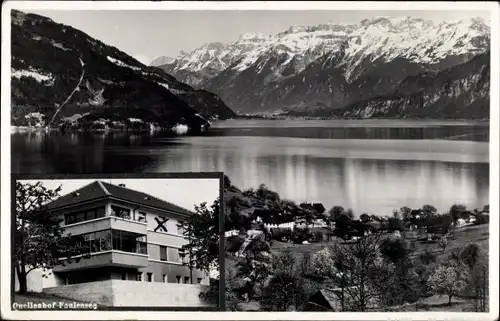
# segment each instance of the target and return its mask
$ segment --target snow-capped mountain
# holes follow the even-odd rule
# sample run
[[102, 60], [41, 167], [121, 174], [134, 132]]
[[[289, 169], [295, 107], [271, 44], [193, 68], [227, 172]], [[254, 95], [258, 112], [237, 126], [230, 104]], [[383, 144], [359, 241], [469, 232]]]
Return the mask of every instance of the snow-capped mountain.
[[271, 37], [258, 33], [248, 33], [242, 35], [235, 41], [226, 45], [219, 43], [209, 43], [197, 48], [190, 52], [186, 52], [182, 51], [178, 57], [174, 59], [164, 57], [160, 57], [154, 60], [150, 65], [157, 66], [170, 73], [175, 73], [177, 78], [181, 81], [184, 81], [194, 86], [200, 85], [203, 82], [215, 76], [220, 72], [238, 60], [250, 53], [259, 49]]
[[166, 64], [173, 63], [171, 62], [175, 61], [175, 58], [165, 56], [161, 56], [152, 60], [149, 64], [151, 66], [160, 66]]
[[207, 45], [176, 58], [175, 62], [161, 67], [178, 79], [219, 94], [230, 107], [241, 113], [255, 113], [314, 108], [319, 105], [334, 109], [344, 107], [359, 101], [391, 93], [405, 78], [424, 72], [436, 72], [468, 62], [472, 58], [489, 50], [490, 42], [490, 32], [489, 23], [480, 18], [474, 18], [436, 23], [432, 21], [409, 17], [378, 17], [363, 20], [356, 24], [335, 24], [331, 23], [313, 26], [293, 26], [283, 32], [269, 36], [256, 33], [243, 35], [238, 39], [228, 44]]

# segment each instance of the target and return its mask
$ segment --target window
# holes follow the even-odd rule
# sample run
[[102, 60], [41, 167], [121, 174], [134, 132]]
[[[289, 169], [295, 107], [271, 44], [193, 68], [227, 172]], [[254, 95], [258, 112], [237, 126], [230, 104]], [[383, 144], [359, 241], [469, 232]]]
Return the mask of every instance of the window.
[[178, 283], [180, 284], [181, 282], [181, 276], [177, 275], [179, 276], [176, 276], [177, 282]]
[[184, 284], [190, 284], [190, 278], [188, 277], [184, 277]]
[[97, 251], [107, 251], [112, 249], [112, 245], [111, 230], [105, 230], [103, 231], [95, 232], [95, 237], [96, 247]]
[[163, 261], [168, 261], [167, 248], [166, 246], [160, 246], [160, 260]]
[[200, 284], [202, 283], [202, 278], [197, 278], [197, 283]]
[[127, 280], [127, 273], [124, 271], [122, 271], [121, 276], [122, 281], [123, 280]]
[[138, 222], [146, 222], [146, 213], [144, 212], [138, 212], [137, 219]]
[[167, 274], [163, 274], [163, 281], [164, 283], [168, 283], [168, 275]]
[[144, 234], [143, 236], [136, 237], [137, 249], [136, 253], [141, 254], [148, 254], [147, 245], [147, 238]]
[[106, 216], [105, 213], [106, 215], [105, 211], [105, 207], [103, 206], [104, 207], [100, 207], [96, 209], [96, 218], [101, 218]]
[[153, 282], [153, 273], [147, 273], [147, 281], [149, 282]]
[[76, 222], [82, 222], [86, 220], [85, 217], [85, 212], [80, 212], [82, 213], [77, 213], [76, 216]]
[[117, 230], [113, 230], [112, 232], [113, 250], [116, 250], [133, 253], [147, 254], [147, 247], [146, 236], [144, 235], [137, 236], [137, 234], [125, 231]]
[[96, 210], [91, 210], [87, 212], [86, 215], [86, 220], [92, 220], [96, 218]]
[[76, 223], [76, 217], [72, 214], [68, 214], [66, 215], [65, 216], [65, 224], [68, 225]]
[[142, 274], [144, 273], [140, 272], [142, 273], [137, 273], [136, 276], [136, 281], [142, 281]]
[[111, 215], [114, 216], [126, 219], [130, 219], [130, 209], [125, 208], [113, 205], [111, 207]]
[[99, 207], [79, 212], [71, 213], [65, 215], [65, 223], [66, 225], [73, 224], [90, 220], [103, 217], [105, 216], [105, 209], [104, 205]]

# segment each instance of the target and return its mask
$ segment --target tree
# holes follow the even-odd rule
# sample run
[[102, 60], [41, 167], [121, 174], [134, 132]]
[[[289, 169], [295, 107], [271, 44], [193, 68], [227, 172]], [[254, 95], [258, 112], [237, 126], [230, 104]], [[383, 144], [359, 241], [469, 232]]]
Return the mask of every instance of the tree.
[[345, 271], [349, 270], [347, 284], [352, 285], [345, 287], [346, 296], [352, 301], [354, 309], [358, 311], [365, 311], [369, 302], [374, 299], [380, 298], [391, 275], [390, 273], [380, 273], [386, 270], [380, 256], [379, 247], [382, 235], [378, 233], [374, 233], [358, 239], [355, 243], [337, 247], [337, 250], [343, 259], [343, 263]]
[[272, 272], [270, 248], [262, 235], [254, 237], [244, 252], [244, 257], [236, 263], [236, 270], [237, 268], [236, 276], [244, 279], [245, 283], [244, 289], [249, 301], [253, 299], [256, 288], [258, 284], [262, 288], [267, 278]]
[[89, 247], [74, 241], [69, 234], [64, 234], [61, 225], [61, 220], [51, 214], [48, 210], [46, 205], [60, 195], [61, 187], [52, 190], [44, 186], [41, 182], [33, 183], [26, 183], [16, 182], [16, 225], [14, 245], [12, 260], [17, 274], [21, 293], [27, 292], [27, 277], [30, 272], [36, 269], [41, 269], [45, 272], [57, 265], [61, 265], [89, 257]]
[[352, 209], [348, 209], [345, 213], [350, 219], [354, 219], [354, 213]]
[[191, 253], [192, 256], [190, 260], [193, 267], [208, 273], [212, 269], [219, 269], [220, 244], [219, 223], [219, 212], [220, 204], [218, 199], [214, 201], [211, 207], [207, 207], [206, 202], [194, 207], [196, 215], [192, 215], [189, 219], [183, 222], [184, 235], [189, 241], [187, 244], [182, 246], [181, 251], [185, 253]]
[[432, 263], [436, 262], [436, 256], [431, 252], [430, 251], [428, 247], [426, 247], [424, 251], [418, 255], [418, 259], [420, 263], [424, 265], [428, 265]]
[[388, 259], [392, 262], [395, 263], [408, 257], [409, 253], [409, 249], [403, 239], [399, 238], [393, 238], [389, 237], [382, 240], [380, 247], [380, 251], [383, 256]]
[[439, 245], [442, 249], [443, 251], [443, 253], [448, 245], [448, 242], [446, 237], [444, 236], [439, 239]]
[[460, 255], [463, 262], [467, 264], [468, 267], [472, 270], [475, 266], [479, 260], [481, 256], [481, 252], [479, 247], [477, 244], [473, 243], [474, 244], [470, 244], [463, 249]]
[[341, 238], [345, 238], [348, 231], [351, 225], [351, 221], [352, 221], [347, 215], [343, 214], [342, 214], [336, 219], [335, 224], [335, 235]]
[[330, 279], [341, 288], [340, 299], [342, 310], [345, 310], [345, 288], [347, 285], [348, 276], [349, 272], [345, 262], [344, 252], [335, 245], [330, 248], [325, 247], [325, 248], [315, 253], [312, 258], [312, 268], [316, 276]]
[[232, 185], [232, 183], [230, 179], [227, 175], [224, 175], [223, 181], [224, 183], [224, 189], [227, 189], [231, 187]]
[[403, 221], [407, 222], [411, 220], [412, 214], [411, 216], [412, 209], [406, 206], [404, 206], [400, 208], [400, 212], [402, 216]]
[[464, 213], [466, 213], [467, 210], [465, 206], [460, 204], [455, 204], [451, 206], [449, 212], [452, 218], [453, 224], [456, 225], [459, 218], [460, 219]]
[[325, 248], [313, 254], [312, 259], [312, 267], [315, 274], [324, 277], [329, 277], [335, 274], [335, 263], [332, 257], [332, 254], [328, 248], [329, 247], [325, 247]]
[[468, 272], [463, 263], [451, 260], [437, 267], [435, 271], [431, 275], [428, 282], [429, 287], [434, 293], [448, 296], [448, 304], [451, 305], [452, 297], [460, 295], [467, 287], [467, 278]]
[[402, 231], [404, 230], [404, 226], [401, 220], [397, 217], [390, 217], [387, 222], [387, 230], [390, 232], [398, 231]]
[[460, 254], [460, 259], [468, 266], [470, 275], [469, 286], [469, 293], [471, 292], [474, 299], [475, 307], [475, 311], [484, 311], [485, 303], [485, 296], [487, 289], [487, 277], [485, 272], [488, 264], [487, 259], [482, 254], [481, 250], [477, 244], [470, 244], [464, 248]]
[[423, 213], [426, 217], [430, 217], [436, 214], [437, 212], [437, 208], [432, 205], [424, 205], [422, 208]]
[[312, 293], [316, 290], [313, 284], [303, 277], [301, 273], [301, 267], [294, 254], [288, 250], [279, 255], [273, 257], [273, 274], [263, 292], [262, 305], [265, 310], [274, 311], [287, 311], [296, 309], [303, 304]]
[[339, 218], [341, 214], [345, 213], [345, 211], [343, 207], [341, 206], [333, 206], [329, 211], [330, 219], [334, 221], [337, 220], [338, 216]]
[[472, 290], [472, 295], [474, 299], [475, 306], [475, 310], [484, 312], [487, 311], [488, 283], [489, 283], [488, 268], [488, 262], [486, 258], [482, 257], [474, 266], [470, 273], [470, 290]]

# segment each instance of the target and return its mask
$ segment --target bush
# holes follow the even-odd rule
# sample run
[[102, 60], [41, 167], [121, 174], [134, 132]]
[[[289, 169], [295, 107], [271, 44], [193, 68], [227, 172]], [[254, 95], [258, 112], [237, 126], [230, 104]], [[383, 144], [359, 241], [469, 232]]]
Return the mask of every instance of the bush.
[[300, 244], [304, 241], [308, 241], [311, 236], [311, 235], [308, 228], [302, 229], [297, 229], [299, 228], [295, 229], [294, 229], [292, 233], [292, 239], [295, 244]]
[[313, 234], [314, 243], [315, 242], [323, 242], [323, 233], [320, 231], [315, 231]]
[[423, 252], [418, 255], [418, 259], [422, 264], [427, 265], [431, 264], [436, 262], [436, 257], [427, 247], [424, 252]]
[[402, 239], [398, 238], [385, 238], [380, 245], [380, 250], [381, 254], [392, 262], [396, 262], [407, 257], [409, 254], [409, 250], [406, 243]]
[[478, 225], [487, 224], [489, 223], [489, 215], [486, 215], [480, 214], [476, 216], [476, 221], [475, 219], [474, 225]]
[[272, 228], [271, 231], [271, 239], [279, 241], [287, 241], [291, 239], [292, 235], [292, 230], [289, 228]]

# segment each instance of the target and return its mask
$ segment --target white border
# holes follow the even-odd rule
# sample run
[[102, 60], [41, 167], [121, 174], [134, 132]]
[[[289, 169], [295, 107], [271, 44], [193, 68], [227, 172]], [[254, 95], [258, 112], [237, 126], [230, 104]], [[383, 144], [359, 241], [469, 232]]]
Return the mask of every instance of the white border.
[[[2, 193], [1, 212], [1, 264], [3, 281], [1, 285], [2, 317], [9, 319], [32, 319], [45, 320], [68, 319], [95, 320], [131, 319], [144, 320], [150, 319], [173, 320], [244, 320], [250, 318], [256, 320], [355, 320], [359, 319], [376, 320], [426, 320], [430, 319], [493, 320], [498, 318], [498, 291], [499, 207], [499, 104], [499, 5], [495, 2], [320, 2], [316, 1], [306, 2], [239, 2], [233, 1], [205, 2], [126, 2], [104, 1], [100, 2], [62, 1], [8, 1], [2, 3], [2, 40], [1, 135], [2, 139], [1, 168], [1, 189]], [[12, 311], [10, 305], [10, 186], [10, 154], [4, 151], [10, 151], [10, 112], [10, 71], [10, 12], [13, 8], [21, 10], [26, 9], [85, 10], [269, 10], [448, 10], [483, 10], [491, 12], [491, 53], [490, 158], [490, 208], [492, 212], [490, 226], [490, 313], [443, 312], [389, 313], [343, 313], [255, 312], [250, 314], [242, 312], [191, 312], [97, 311]]]

